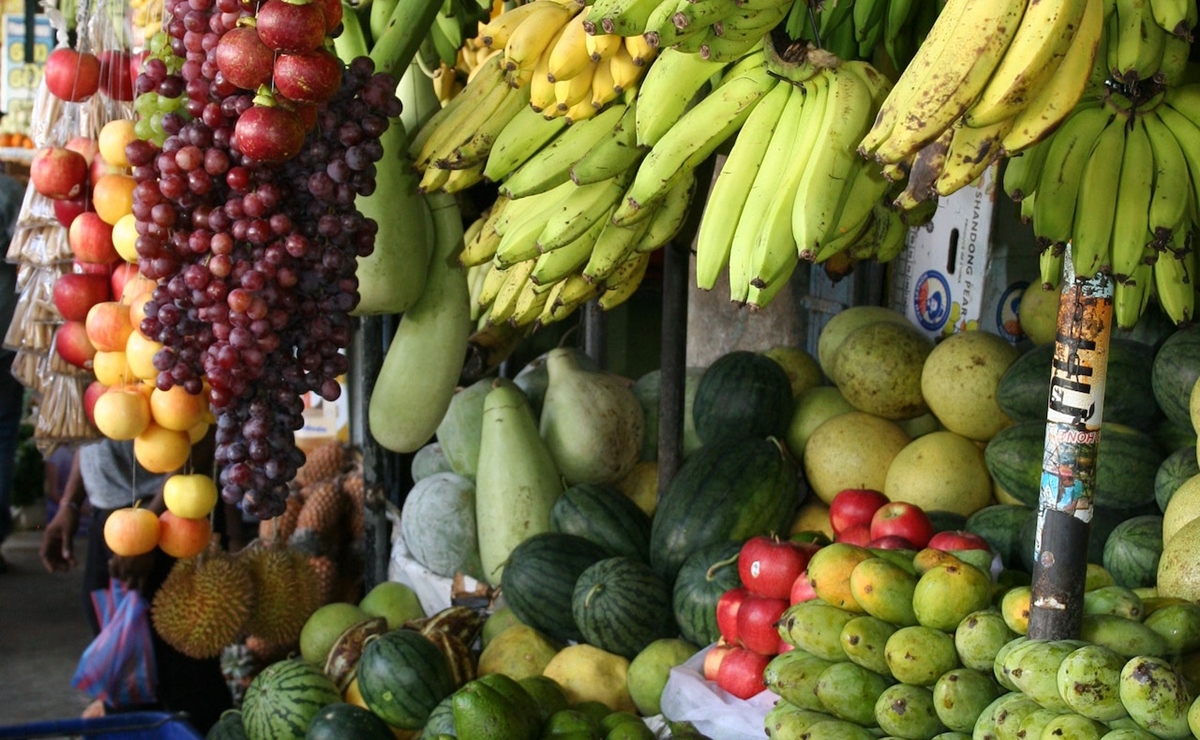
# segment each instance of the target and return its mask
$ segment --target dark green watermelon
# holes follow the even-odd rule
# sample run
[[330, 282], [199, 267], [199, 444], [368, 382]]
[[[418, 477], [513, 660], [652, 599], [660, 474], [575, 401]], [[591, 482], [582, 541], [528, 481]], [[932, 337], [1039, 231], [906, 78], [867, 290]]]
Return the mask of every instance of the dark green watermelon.
[[720, 357], [707, 368], [699, 382], [693, 407], [693, 416], [697, 434], [705, 445], [723, 438], [763, 437], [770, 436], [783, 437], [790, 423], [793, 403], [790, 382], [786, 373], [777, 362], [757, 353], [745, 351], [734, 351]]
[[630, 498], [611, 486], [596, 484], [578, 484], [569, 488], [560, 495], [551, 511], [550, 531], [578, 535], [603, 547], [613, 556], [627, 556], [648, 562], [651, 519]]
[[1171, 498], [1184, 482], [1200, 473], [1200, 464], [1198, 464], [1195, 446], [1187, 448], [1181, 448], [1173, 452], [1164, 459], [1157, 472], [1154, 485], [1155, 489], [1155, 498], [1160, 511], [1164, 512]]
[[222, 713], [218, 721], [211, 727], [206, 735], [204, 740], [249, 740], [244, 728], [242, 715], [240, 711], [235, 709], [230, 709]]
[[387, 723], [369, 711], [361, 707], [346, 703], [335, 703], [322, 708], [311, 722], [305, 736], [305, 740], [343, 740], [347, 738], [366, 740], [394, 740], [394, 736]]
[[424, 726], [434, 708], [457, 688], [448, 657], [431, 641], [414, 630], [398, 629], [367, 639], [357, 669], [358, 686], [366, 706], [390, 725], [404, 729], [416, 730]]
[[559, 641], [582, 641], [583, 635], [575, 624], [572, 612], [572, 598], [576, 581], [589, 566], [610, 556], [607, 550], [593, 542], [577, 535], [561, 533], [542, 533], [529, 538], [513, 549], [502, 574], [501, 587], [507, 604], [520, 621]]
[[714, 643], [720, 635], [716, 620], [716, 603], [726, 591], [743, 585], [738, 572], [738, 556], [742, 546], [741, 541], [724, 541], [705, 546], [693, 553], [685, 560], [676, 577], [673, 592], [673, 610], [676, 621], [684, 638], [696, 645], [708, 645]]
[[1103, 565], [1112, 575], [1117, 584], [1131, 589], [1156, 585], [1158, 564], [1163, 549], [1162, 536], [1163, 516], [1147, 515], [1132, 518], [1118, 524], [1112, 531], [1103, 547]]
[[597, 562], [583, 572], [575, 585], [572, 602], [574, 620], [587, 642], [606, 651], [632, 659], [654, 640], [678, 636], [679, 631], [673, 616], [671, 587], [643, 562], [627, 557], [614, 557]]
[[341, 701], [341, 697], [334, 684], [319, 667], [298, 658], [291, 658], [271, 664], [252, 680], [246, 691], [242, 708], [243, 727], [250, 738], [277, 738], [284, 740], [304, 738], [308, 725], [323, 707]]
[[1179, 330], [1165, 341], [1154, 358], [1152, 372], [1153, 392], [1159, 406], [1167, 417], [1176, 424], [1191, 427], [1189, 405], [1191, 391], [1200, 377], [1200, 323]]
[[[1093, 517], [1089, 526], [1088, 541], [1088, 562], [1102, 566], [1105, 542], [1119, 524], [1131, 515], [1131, 511], [1117, 510], [1096, 506], [1093, 510]], [[1035, 513], [1023, 522], [1017, 543], [1019, 559], [1008, 567], [1013, 568], [1018, 566], [1032, 574], [1034, 567], [1034, 545], [1038, 518]]]
[[1020, 556], [1021, 539], [1020, 533], [1027, 520], [1036, 517], [1036, 511], [1032, 508], [1020, 505], [995, 504], [976, 511], [966, 520], [965, 529], [982, 537], [987, 541], [994, 551], [998, 553], [1006, 567], [1020, 567], [1023, 562]]

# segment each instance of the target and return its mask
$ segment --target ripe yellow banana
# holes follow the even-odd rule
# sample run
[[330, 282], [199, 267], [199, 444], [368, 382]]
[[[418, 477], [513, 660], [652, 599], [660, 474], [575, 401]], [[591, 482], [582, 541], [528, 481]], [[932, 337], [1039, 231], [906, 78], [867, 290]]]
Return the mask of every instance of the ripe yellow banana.
[[1004, 119], [997, 123], [979, 128], [963, 125], [955, 126], [943, 170], [935, 182], [935, 191], [942, 196], [947, 196], [972, 183], [993, 163], [1003, 156], [1000, 141], [1012, 126], [1012, 119]]
[[569, 79], [583, 72], [587, 67], [590, 60], [584, 40], [587, 35], [584, 26], [584, 14], [580, 13], [569, 21], [551, 48], [547, 61], [547, 73], [551, 83]]
[[521, 71], [528, 70], [531, 75], [539, 57], [558, 34], [574, 17], [579, 10], [578, 6], [550, 2], [524, 19], [512, 30], [504, 47], [504, 68], [510, 76]]

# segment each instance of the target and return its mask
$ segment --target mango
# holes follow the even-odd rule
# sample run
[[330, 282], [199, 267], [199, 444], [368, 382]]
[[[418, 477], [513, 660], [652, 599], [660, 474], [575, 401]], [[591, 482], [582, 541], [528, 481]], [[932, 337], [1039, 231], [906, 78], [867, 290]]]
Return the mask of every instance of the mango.
[[1160, 740], [1157, 736], [1138, 728], [1112, 728], [1107, 734], [1103, 735], [1103, 740]]
[[1022, 723], [1027, 716], [1037, 711], [1041, 711], [1041, 707], [1035, 702], [1019, 692], [1012, 692], [1003, 696], [998, 700], [999, 704], [993, 703], [992, 730], [995, 740], [1018, 740], [1018, 733]]
[[1005, 662], [1005, 669], [1014, 685], [1041, 706], [1059, 713], [1069, 711], [1070, 708], [1058, 694], [1057, 674], [1058, 668], [1068, 655], [1082, 645], [1077, 641], [1064, 640], [1044, 641], [1031, 641], [1030, 647], [1009, 654]]
[[972, 730], [978, 717], [983, 711], [999, 695], [999, 688], [990, 674], [968, 668], [959, 668], [947, 672], [938, 678], [933, 689], [934, 709], [940, 721], [951, 730], [967, 732]]
[[1109, 730], [1104, 724], [1077, 714], [1067, 713], [1054, 718], [1043, 728], [1043, 737], [1068, 740], [1099, 740]]
[[963, 666], [983, 672], [992, 672], [997, 653], [1017, 635], [1010, 630], [1000, 613], [989, 609], [975, 612], [964, 618], [955, 631], [954, 636], [956, 650]]
[[949, 732], [940, 733], [932, 737], [930, 740], [971, 740], [971, 735], [967, 733], [952, 731], [947, 731]]
[[958, 558], [965, 563], [978, 569], [986, 575], [990, 576], [994, 555], [991, 550], [977, 549], [968, 549], [966, 550], [950, 550], [951, 554]]
[[1045, 727], [1061, 713], [1044, 708], [1039, 708], [1024, 716], [1015, 735], [1016, 738], [1040, 738]]
[[968, 614], [989, 607], [991, 598], [991, 581], [988, 575], [969, 565], [944, 564], [934, 567], [921, 576], [913, 593], [913, 610], [919, 624], [951, 633]]
[[1104, 645], [1120, 655], [1129, 658], [1137, 656], [1162, 656], [1167, 654], [1167, 644], [1163, 637], [1152, 629], [1137, 621], [1114, 615], [1084, 615], [1080, 630], [1080, 638], [1088, 642]]
[[1188, 723], [1193, 735], [1200, 738], [1200, 699], [1193, 701], [1188, 713]]
[[948, 564], [961, 565], [965, 563], [949, 551], [940, 550], [932, 548], [924, 548], [916, 553], [913, 557], [913, 563], [915, 574], [919, 577], [936, 566]]
[[634, 721], [629, 721], [623, 722], [615, 726], [604, 736], [604, 740], [656, 740], [656, 734], [638, 718], [634, 716]]
[[817, 679], [816, 697], [826, 711], [838, 718], [866, 726], [872, 725], [875, 721], [874, 708], [876, 701], [885, 689], [894, 682], [889, 678], [850, 662], [841, 662], [828, 666]]
[[803, 709], [785, 700], [781, 700], [768, 712], [764, 720], [764, 725], [767, 736], [773, 740], [788, 740], [799, 737], [811, 725], [830, 718], [825, 712]]
[[1031, 587], [1026, 585], [1013, 588], [1005, 592], [1001, 600], [1000, 609], [1004, 620], [1009, 629], [1016, 634], [1023, 635], [1027, 633], [1031, 606]]
[[840, 633], [844, 624], [859, 614], [816, 600], [799, 603], [788, 608], [780, 618], [779, 627], [781, 638], [790, 644], [825, 660], [838, 661], [847, 659], [840, 645]]
[[816, 687], [820, 676], [833, 662], [818, 657], [801, 649], [797, 649], [775, 656], [768, 664], [763, 673], [764, 682], [768, 688], [788, 703], [800, 709], [824, 712], [823, 706], [816, 696]]
[[876, 740], [876, 736], [864, 727], [846, 721], [835, 719], [826, 719], [826, 720], [810, 725], [802, 736], [806, 740]]
[[942, 724], [934, 708], [933, 693], [927, 688], [901, 683], [890, 686], [881, 693], [874, 705], [875, 722], [885, 734], [903, 738], [913, 738], [930, 737], [946, 729]]
[[1121, 669], [1126, 661], [1123, 657], [1101, 645], [1085, 645], [1068, 654], [1059, 666], [1056, 676], [1058, 692], [1071, 710], [1078, 714], [1098, 721], [1107, 722], [1126, 716], [1126, 711], [1120, 700], [1118, 685]]
[[1001, 648], [996, 655], [993, 666], [994, 675], [999, 685], [1009, 690], [1017, 690], [1007, 671], [1009, 661], [1015, 652], [1026, 649], [1032, 641], [1023, 635], [1012, 640]]
[[1135, 593], [1129, 589], [1116, 585], [1097, 588], [1090, 591], [1085, 591], [1083, 609], [1083, 614], [1110, 614], [1141, 621], [1145, 613], [1142, 599]]
[[1088, 563], [1085, 576], [1085, 593], [1100, 588], [1116, 585], [1115, 579], [1110, 572], [1101, 565], [1094, 563]]
[[886, 641], [897, 628], [891, 623], [872, 616], [859, 616], [845, 623], [840, 634], [840, 640], [843, 651], [852, 662], [876, 673], [891, 677], [890, 670], [887, 665], [885, 654]]
[[870, 615], [886, 622], [901, 626], [909, 626], [917, 624], [913, 606], [913, 596], [918, 582], [915, 576], [900, 566], [882, 557], [876, 557], [859, 562], [850, 574], [849, 582], [851, 594], [858, 605]]
[[1193, 698], [1182, 676], [1165, 659], [1149, 656], [1138, 656], [1128, 661], [1121, 671], [1119, 685], [1120, 698], [1131, 718], [1142, 728], [1162, 738], [1172, 739], [1192, 737], [1189, 719]]
[[1192, 651], [1200, 647], [1200, 605], [1188, 602], [1165, 605], [1156, 609], [1144, 619], [1143, 624], [1162, 637], [1169, 653], [1178, 654]]
[[900, 628], [888, 638], [885, 647], [885, 658], [893, 676], [901, 682], [917, 686], [933, 686], [939, 676], [958, 666], [958, 660], [953, 638], [946, 633], [933, 628], [918, 625]]
[[538, 719], [536, 714], [525, 714], [496, 688], [485, 683], [480, 679], [467, 684], [453, 695], [453, 708], [454, 724], [458, 737], [464, 740], [530, 740], [538, 735]]
[[915, 550], [899, 548], [894, 549], [876, 548], [868, 548], [875, 556], [893, 563], [912, 575], [916, 575], [916, 570], [913, 560], [916, 554]]
[[551, 715], [542, 726], [541, 733], [541, 738], [557, 738], [578, 733], [590, 733], [594, 736], [599, 730], [598, 722], [586, 713], [580, 710], [567, 708]]
[[835, 542], [822, 548], [812, 555], [807, 570], [809, 581], [814, 591], [821, 600], [829, 604], [852, 612], [863, 613], [863, 609], [854, 598], [850, 585], [850, 576], [855, 567], [864, 561], [875, 557], [869, 550], [851, 544]]

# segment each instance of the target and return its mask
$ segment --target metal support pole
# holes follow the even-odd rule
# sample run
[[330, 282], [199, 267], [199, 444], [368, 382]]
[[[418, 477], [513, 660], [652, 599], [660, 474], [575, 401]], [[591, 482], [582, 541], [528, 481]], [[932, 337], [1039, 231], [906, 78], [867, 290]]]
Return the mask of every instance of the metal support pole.
[[[387, 580], [387, 568], [390, 555], [390, 541], [389, 526], [386, 516], [386, 453], [371, 436], [364, 416], [361, 447], [363, 455], [363, 478], [365, 493], [364, 587], [368, 590], [378, 583]], [[361, 357], [359, 382], [362, 390], [361, 409], [367, 409], [385, 352], [386, 335], [383, 317], [367, 316], [362, 318], [360, 327]]]
[[606, 329], [607, 319], [604, 311], [599, 305], [597, 300], [591, 300], [584, 305], [583, 330], [584, 352], [595, 361], [601, 367], [607, 367], [607, 334]]
[[1113, 292], [1111, 278], [1099, 274], [1089, 279], [1076, 279], [1069, 249], [1065, 261], [1048, 407], [1039, 501], [1028, 637], [1035, 639], [1065, 639], [1078, 637], [1082, 620], [1090, 522], [1092, 518], [1095, 479], [1113, 309]]
[[657, 490], [662, 494], [682, 463], [683, 452], [682, 447], [685, 399], [687, 306], [690, 256], [686, 244], [671, 242], [664, 249], [662, 300], [662, 324], [658, 440], [658, 479]]

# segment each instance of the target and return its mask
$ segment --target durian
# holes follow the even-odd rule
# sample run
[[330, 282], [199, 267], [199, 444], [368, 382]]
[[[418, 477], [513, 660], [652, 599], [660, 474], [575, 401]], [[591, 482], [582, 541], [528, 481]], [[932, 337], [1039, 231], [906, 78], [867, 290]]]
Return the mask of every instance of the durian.
[[245, 564], [216, 548], [212, 548], [195, 558], [177, 560], [152, 601], [151, 612], [153, 627], [168, 644], [189, 657], [203, 659], [218, 656], [224, 647], [234, 642], [242, 632], [254, 608], [255, 591], [253, 581]]
[[267, 545], [260, 542], [244, 549], [238, 556], [238, 560], [244, 560], [253, 581], [256, 595], [254, 602], [255, 606], [245, 627], [248, 632], [272, 644], [283, 645], [295, 643], [306, 620], [320, 605], [321, 592], [316, 573], [304, 555], [284, 547]]

